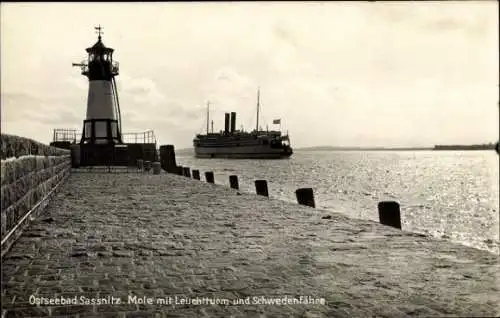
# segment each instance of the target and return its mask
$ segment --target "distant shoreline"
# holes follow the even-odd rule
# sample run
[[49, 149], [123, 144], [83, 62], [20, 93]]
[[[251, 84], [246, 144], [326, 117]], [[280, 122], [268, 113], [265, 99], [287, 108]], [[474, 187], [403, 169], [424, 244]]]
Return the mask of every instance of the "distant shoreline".
[[436, 145], [433, 149], [439, 151], [442, 150], [495, 150], [496, 145], [492, 143], [488, 144], [468, 145]]
[[466, 151], [495, 150], [495, 144], [486, 144], [482, 145], [437, 145], [433, 147], [331, 147], [329, 146], [311, 147], [298, 148], [294, 150], [301, 151]]
[[354, 147], [306, 147], [302, 148], [297, 148], [293, 150], [300, 151], [424, 151], [433, 150], [435, 149], [429, 147], [427, 148], [380, 148], [374, 147], [370, 148]]

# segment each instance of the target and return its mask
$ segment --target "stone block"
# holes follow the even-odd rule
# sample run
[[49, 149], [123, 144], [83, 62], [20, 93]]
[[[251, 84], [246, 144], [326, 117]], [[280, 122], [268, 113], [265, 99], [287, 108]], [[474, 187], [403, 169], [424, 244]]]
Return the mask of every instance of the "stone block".
[[1, 183], [2, 184], [6, 183], [6, 168], [7, 162], [6, 162], [2, 160], [1, 163], [1, 167], [0, 171], [1, 173], [0, 177]]
[[13, 204], [18, 201], [19, 198], [23, 195], [25, 195], [21, 192], [26, 189], [18, 190], [17, 190], [21, 180], [20, 180], [13, 183], [6, 185], [5, 184], [2, 188], [2, 211]]
[[30, 210], [31, 206], [30, 207], [31, 204], [30, 195], [26, 195], [22, 197], [21, 197], [18, 202], [19, 208], [15, 216], [15, 221], [16, 223]]
[[1, 238], [3, 238], [6, 234], [7, 227], [7, 223], [6, 214], [2, 211], [0, 216], [1, 218]]
[[2, 211], [6, 209], [10, 204], [11, 200], [8, 186], [2, 186], [1, 189], [1, 209]]
[[42, 170], [44, 167], [44, 162], [46, 159], [46, 157], [42, 156], [37, 156], [36, 159], [36, 170]]
[[11, 183], [16, 179], [15, 174], [15, 165], [14, 160], [11, 160], [7, 161], [2, 161], [2, 179], [1, 181], [2, 185]]
[[5, 159], [7, 158], [14, 157], [15, 150], [14, 147], [14, 136], [11, 135], [1, 134], [0, 139], [1, 150], [0, 155], [1, 155], [1, 159]]
[[43, 169], [46, 169], [50, 167], [50, 159], [49, 157], [45, 157], [43, 161], [42, 160], [43, 165]]
[[19, 208], [17, 204], [15, 204], [10, 206], [4, 211], [2, 211], [2, 214], [4, 214], [6, 219], [6, 228], [8, 232], [13, 227], [15, 219], [16, 214], [17, 215]]

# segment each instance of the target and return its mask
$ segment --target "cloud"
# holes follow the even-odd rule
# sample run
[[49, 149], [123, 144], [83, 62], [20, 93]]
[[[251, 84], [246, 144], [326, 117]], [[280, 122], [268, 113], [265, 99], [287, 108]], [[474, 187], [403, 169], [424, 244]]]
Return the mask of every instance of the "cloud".
[[228, 66], [215, 70], [213, 73], [212, 79], [207, 82], [203, 87], [203, 91], [205, 95], [205, 99], [213, 103], [218, 104], [223, 108], [232, 107], [242, 103], [247, 103], [250, 97], [256, 92], [258, 85], [255, 80], [248, 75], [240, 72], [236, 69]]
[[140, 107], [153, 107], [160, 106], [166, 99], [162, 92], [160, 92], [157, 86], [157, 83], [151, 79], [143, 77], [133, 77], [123, 72], [117, 80], [117, 86], [119, 97], [127, 102], [133, 102], [133, 104], [140, 105]]
[[[51, 125], [55, 128], [75, 128], [81, 125], [74, 125], [77, 123], [83, 124], [83, 119], [81, 115], [71, 109], [58, 108], [57, 111], [45, 112], [41, 112], [24, 111], [23, 114], [25, 120], [29, 120], [31, 122], [38, 122], [42, 123], [46, 125]], [[66, 123], [69, 127], [64, 127]]]
[[284, 43], [291, 46], [296, 49], [300, 48], [299, 47], [299, 44], [296, 38], [287, 26], [285, 21], [279, 21], [274, 25], [273, 32], [276, 38], [283, 43]]
[[56, 128], [61, 128], [80, 129], [83, 121], [83, 115], [79, 114], [78, 109], [73, 107], [71, 103], [56, 99], [27, 93], [2, 93], [1, 97], [2, 111], [2, 132], [6, 132], [28, 137], [46, 143], [51, 142], [52, 130]]
[[407, 2], [379, 3], [368, 6], [364, 6], [364, 12], [373, 21], [384, 22], [391, 25], [396, 28], [415, 29], [423, 30], [430, 32], [448, 34], [451, 32], [464, 33], [470, 36], [483, 36], [497, 27], [497, 22], [492, 15], [485, 15], [485, 9], [492, 6], [498, 6], [498, 2], [492, 3], [474, 1], [470, 3], [464, 2], [448, 1], [450, 2]]
[[2, 128], [43, 136], [55, 125], [80, 128], [86, 109], [88, 80], [71, 66], [96, 39], [91, 21], [100, 17], [106, 20], [104, 41], [113, 48], [122, 69], [117, 81], [125, 131], [153, 129], [161, 139], [174, 141], [178, 147], [189, 146], [195, 132], [204, 129], [206, 100], [212, 101], [211, 114], [216, 129], [223, 126], [223, 112], [236, 111], [240, 122], [251, 128], [255, 124], [256, 87], [261, 86], [261, 123], [279, 116], [287, 123], [295, 146], [338, 143], [350, 145], [360, 142], [390, 143], [420, 140], [427, 143], [436, 137], [441, 142], [462, 140], [498, 138], [498, 2], [409, 2], [268, 3], [154, 4], [133, 3], [118, 7], [105, 4], [80, 4], [64, 5], [2, 4], [2, 52]]
[[79, 76], [72, 74], [70, 75], [72, 76], [65, 77], [63, 83], [68, 85], [64, 85], [70, 89], [81, 92], [86, 92], [88, 89], [89, 84], [87, 79], [81, 75]]
[[48, 98], [32, 94], [18, 93], [6, 93], [2, 95], [2, 116], [10, 121], [23, 121], [36, 122], [53, 125], [69, 124], [70, 125], [83, 120], [76, 110], [68, 105], [64, 105], [60, 100], [53, 98]]
[[[122, 116], [123, 132], [142, 132], [150, 129], [154, 130], [158, 139], [167, 141], [173, 138], [180, 143], [188, 141], [193, 137], [188, 137], [187, 130], [194, 134], [194, 130], [190, 127], [194, 125], [198, 126], [203, 114], [201, 107], [193, 103], [188, 102], [175, 96], [171, 96], [168, 91], [162, 92], [159, 87], [166, 85], [150, 78], [140, 77], [135, 77], [130, 73], [122, 73], [120, 78], [117, 79]], [[183, 141], [179, 137], [188, 138]]]

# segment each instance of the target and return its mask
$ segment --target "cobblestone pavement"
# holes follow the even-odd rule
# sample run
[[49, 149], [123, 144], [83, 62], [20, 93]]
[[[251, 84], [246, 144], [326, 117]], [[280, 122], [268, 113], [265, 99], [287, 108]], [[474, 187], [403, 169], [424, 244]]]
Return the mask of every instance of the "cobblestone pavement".
[[[248, 194], [238, 194], [235, 190], [173, 175], [73, 173], [40, 217], [35, 220], [2, 261], [2, 315], [6, 317], [50, 316], [163, 317], [347, 317], [463, 316], [500, 316], [499, 257], [493, 254], [397, 230], [368, 221], [350, 219], [342, 215]], [[229, 304], [180, 304], [189, 301], [229, 301]], [[286, 304], [260, 304], [254, 303], [285, 298]], [[61, 298], [80, 302], [69, 305], [55, 304]], [[133, 303], [134, 295], [141, 299], [154, 304]], [[232, 304], [238, 298], [251, 304]], [[38, 306], [30, 304], [30, 295], [32, 301], [45, 302]]]

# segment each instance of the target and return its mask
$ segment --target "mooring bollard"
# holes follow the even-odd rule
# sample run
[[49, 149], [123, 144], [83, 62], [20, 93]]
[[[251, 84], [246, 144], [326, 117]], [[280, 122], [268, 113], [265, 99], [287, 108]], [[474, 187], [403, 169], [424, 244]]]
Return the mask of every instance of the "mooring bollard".
[[200, 175], [199, 170], [194, 169], [193, 171], [192, 169], [192, 173], [193, 179], [200, 180]]
[[183, 175], [186, 177], [190, 178], [191, 176], [190, 168], [188, 167], [183, 167]]
[[295, 191], [298, 204], [307, 206], [315, 208], [315, 204], [313, 190], [312, 188], [300, 188]]
[[400, 206], [397, 202], [393, 201], [383, 201], [378, 203], [379, 220], [381, 224], [394, 227], [400, 229], [401, 229]]
[[258, 195], [262, 195], [268, 197], [269, 197], [268, 191], [267, 182], [266, 180], [257, 180], [255, 181], [256, 193]]
[[206, 172], [205, 171], [205, 176], [207, 184], [208, 183], [214, 183], [214, 173], [210, 171]]
[[157, 175], [161, 173], [161, 163], [159, 162], [153, 162], [152, 166], [153, 168], [153, 172], [156, 176]]
[[230, 187], [233, 189], [237, 189], [237, 190], [239, 189], [239, 185], [238, 176], [236, 175], [230, 175], [229, 178]]
[[184, 171], [183, 166], [177, 166], [176, 169], [177, 169], [176, 174], [180, 175], [181, 176], [185, 175], [184, 174]]
[[144, 168], [144, 161], [142, 159], [138, 159], [137, 162], [137, 167], [139, 170], [143, 170]]
[[71, 164], [72, 168], [78, 168], [80, 165], [81, 155], [80, 148], [80, 144], [70, 145], [71, 160]]
[[178, 173], [177, 171], [177, 167], [176, 163], [174, 146], [172, 145], [163, 145], [159, 147], [160, 153], [160, 158], [161, 166], [166, 172], [171, 173]]
[[151, 162], [146, 160], [145, 162], [144, 160], [144, 171], [148, 172], [150, 171], [152, 166]]

